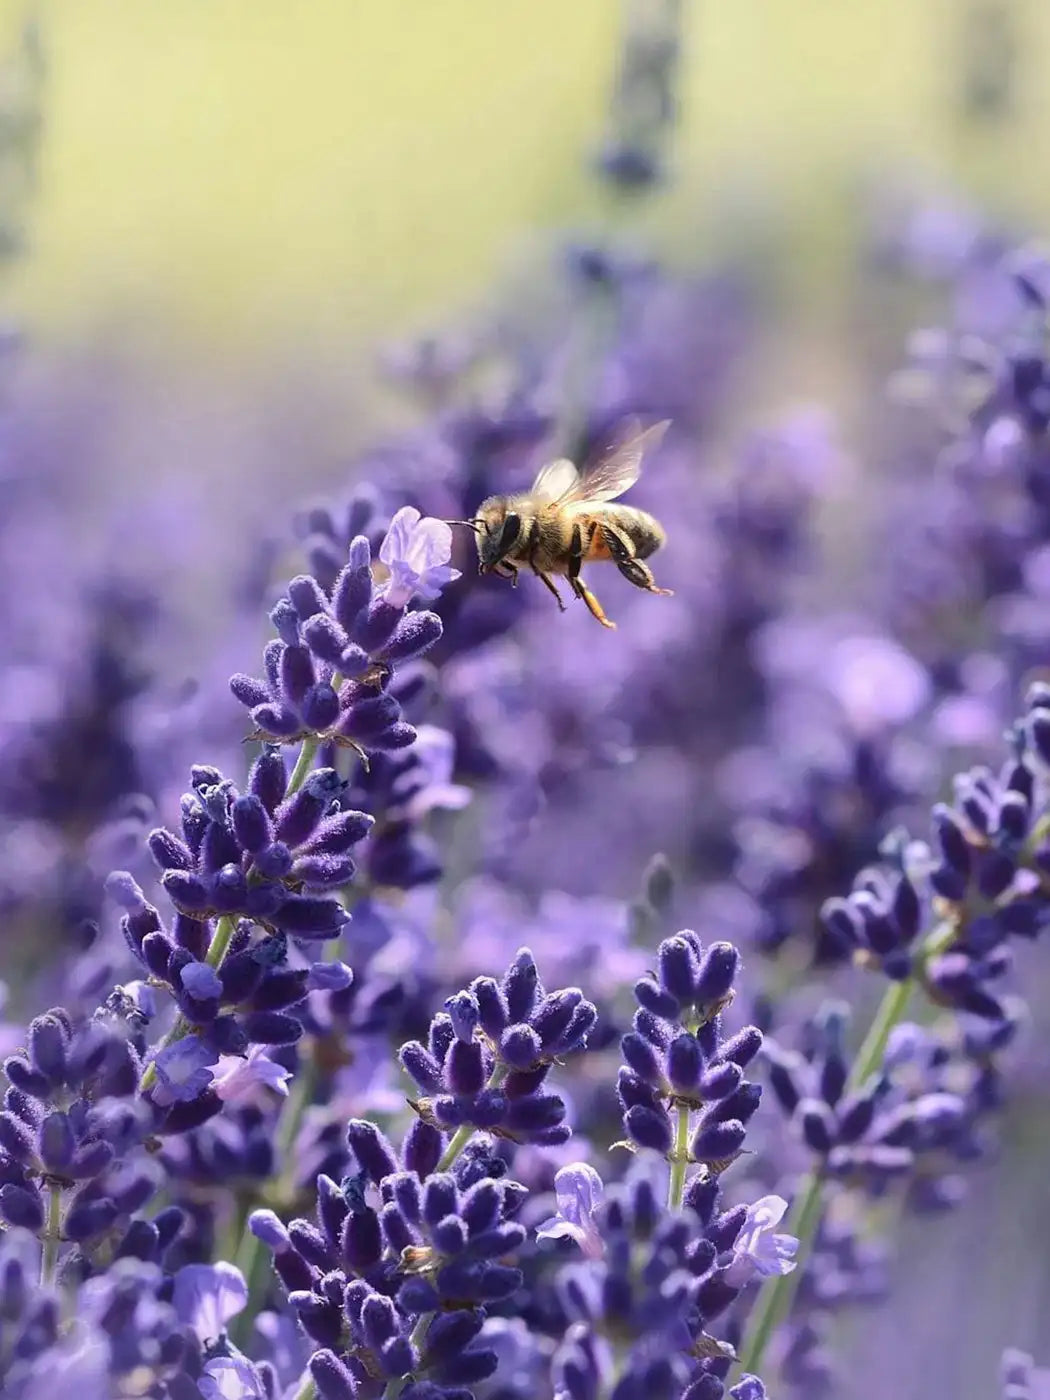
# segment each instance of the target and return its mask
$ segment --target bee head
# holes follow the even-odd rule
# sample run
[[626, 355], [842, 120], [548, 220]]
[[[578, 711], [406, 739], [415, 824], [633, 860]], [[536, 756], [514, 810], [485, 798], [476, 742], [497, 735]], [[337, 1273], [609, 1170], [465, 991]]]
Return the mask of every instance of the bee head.
[[476, 538], [481, 572], [487, 572], [506, 557], [520, 536], [522, 527], [521, 518], [507, 498], [493, 497], [482, 503], [475, 518], [476, 526]]

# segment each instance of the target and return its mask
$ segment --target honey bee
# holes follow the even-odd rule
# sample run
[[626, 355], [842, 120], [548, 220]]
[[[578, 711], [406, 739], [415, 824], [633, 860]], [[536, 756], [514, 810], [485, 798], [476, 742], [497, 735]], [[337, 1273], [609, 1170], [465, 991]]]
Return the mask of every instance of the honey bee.
[[529, 567], [553, 594], [562, 612], [567, 611], [552, 576], [561, 574], [601, 626], [615, 628], [580, 575], [584, 562], [611, 561], [633, 585], [657, 595], [670, 596], [673, 591], [658, 587], [645, 560], [665, 544], [665, 531], [653, 516], [635, 507], [611, 504], [639, 479], [644, 453], [658, 444], [670, 423], [665, 421], [633, 436], [582, 472], [568, 459], [555, 460], [541, 468], [529, 492], [509, 496], [495, 496], [483, 501], [474, 520], [463, 522], [476, 532], [480, 573], [510, 578], [516, 586], [519, 570]]

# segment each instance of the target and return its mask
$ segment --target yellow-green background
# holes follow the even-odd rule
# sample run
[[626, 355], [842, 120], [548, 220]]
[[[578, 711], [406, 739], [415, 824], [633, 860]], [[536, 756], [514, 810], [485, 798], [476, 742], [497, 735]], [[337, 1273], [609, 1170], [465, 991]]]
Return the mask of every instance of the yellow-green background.
[[[435, 320], [447, 309], [474, 302], [539, 230], [586, 225], [601, 213], [594, 184], [580, 177], [581, 159], [600, 137], [620, 20], [617, 0], [51, 0], [36, 7], [48, 63], [41, 190], [30, 221], [34, 252], [11, 276], [8, 300], [49, 339], [73, 342], [115, 325], [157, 341], [251, 358], [282, 341], [319, 346]], [[1050, 215], [1048, 101], [1040, 65], [1050, 43], [1050, 4], [1014, 0], [1019, 39], [1018, 114], [1013, 124], [973, 127], [959, 120], [957, 97], [961, 19], [970, 6], [961, 0], [684, 0], [686, 32], [681, 127], [674, 146], [679, 180], [646, 217], [651, 231], [682, 254], [701, 251], [718, 207], [751, 208], [754, 221], [783, 217], [786, 243], [815, 299], [834, 284], [857, 169], [901, 168], [1040, 219]], [[28, 10], [19, 0], [2, 0], [3, 39], [12, 41]]]

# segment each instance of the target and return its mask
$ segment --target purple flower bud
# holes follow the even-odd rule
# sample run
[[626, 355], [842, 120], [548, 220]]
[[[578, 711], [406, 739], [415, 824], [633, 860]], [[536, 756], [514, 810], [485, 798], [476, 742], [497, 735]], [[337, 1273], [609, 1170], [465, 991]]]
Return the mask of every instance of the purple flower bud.
[[231, 808], [231, 820], [237, 840], [245, 850], [254, 855], [270, 844], [273, 838], [273, 831], [268, 812], [261, 797], [253, 793], [237, 797]]
[[336, 937], [350, 921], [350, 916], [337, 900], [310, 896], [288, 895], [281, 903], [273, 918], [274, 924], [284, 932], [294, 937], [305, 939], [324, 939]]
[[502, 989], [511, 1022], [524, 1022], [530, 1019], [537, 1002], [543, 994], [536, 964], [530, 949], [523, 948], [516, 954], [503, 979]]
[[302, 627], [303, 638], [312, 653], [320, 660], [335, 670], [339, 669], [342, 654], [350, 642], [345, 631], [333, 617], [324, 613], [319, 613], [304, 623]]
[[500, 1058], [513, 1068], [521, 1071], [528, 1070], [538, 1062], [542, 1054], [542, 1046], [539, 1035], [530, 1025], [516, 1024], [507, 1028], [500, 1039]]
[[253, 764], [249, 776], [248, 786], [251, 793], [259, 798], [267, 812], [273, 814], [285, 795], [287, 784], [287, 771], [283, 756], [278, 748], [265, 748]]
[[39, 1155], [44, 1164], [50, 1171], [60, 1172], [68, 1168], [73, 1158], [76, 1146], [76, 1140], [68, 1115], [62, 1112], [55, 1112], [46, 1116], [40, 1125], [39, 1134]]
[[377, 1186], [384, 1176], [388, 1176], [397, 1170], [396, 1158], [388, 1141], [375, 1125], [364, 1120], [351, 1119], [347, 1126], [347, 1143], [359, 1166]]
[[569, 988], [546, 995], [529, 1020], [545, 1048], [555, 1042], [569, 1024], [573, 1012], [583, 999], [583, 993], [577, 988]]
[[712, 1008], [723, 1000], [731, 990], [739, 965], [739, 955], [734, 945], [724, 942], [711, 944], [702, 957], [693, 1000], [698, 1007]]
[[229, 678], [229, 687], [235, 699], [247, 708], [252, 709], [265, 705], [270, 701], [271, 697], [268, 687], [258, 680], [243, 673], [237, 673]]
[[303, 1029], [301, 1022], [294, 1017], [278, 1011], [262, 1010], [248, 1012], [244, 1019], [244, 1029], [249, 1041], [261, 1045], [287, 1045], [296, 1043], [302, 1037]]
[[77, 1243], [81, 1243], [99, 1236], [109, 1229], [119, 1215], [119, 1210], [115, 1202], [107, 1197], [93, 1198], [82, 1195], [74, 1198], [65, 1219], [64, 1233], [67, 1238]]
[[479, 1008], [479, 1018], [482, 1029], [493, 1041], [499, 1041], [508, 1024], [509, 1017], [506, 1001], [496, 981], [488, 976], [474, 979], [470, 987]]
[[706, 1101], [722, 1100], [737, 1090], [743, 1079], [743, 1071], [734, 1062], [725, 1062], [712, 1066], [699, 1080], [699, 1096]]
[[352, 1373], [343, 1364], [332, 1350], [324, 1348], [315, 1351], [309, 1360], [309, 1369], [318, 1394], [322, 1400], [355, 1400], [359, 1392]]
[[283, 1224], [272, 1210], [261, 1209], [251, 1212], [248, 1219], [248, 1225], [251, 1233], [273, 1251], [279, 1252], [291, 1247], [288, 1233]]
[[836, 1133], [834, 1116], [823, 1101], [815, 1099], [806, 1099], [799, 1105], [799, 1110], [804, 1140], [813, 1152], [825, 1156], [834, 1144]]
[[464, 1042], [456, 1039], [450, 1048], [444, 1067], [446, 1084], [451, 1092], [458, 1095], [472, 1096], [480, 1092], [485, 1083], [486, 1075], [482, 1046], [479, 1041]]
[[216, 970], [204, 962], [191, 962], [182, 968], [179, 977], [181, 985], [190, 997], [197, 1001], [222, 998], [223, 984]]
[[680, 1004], [676, 998], [664, 990], [650, 977], [643, 977], [634, 985], [634, 995], [640, 1006], [647, 1010], [654, 1016], [669, 1020], [677, 1019], [680, 1009]]
[[478, 1004], [475, 998], [469, 991], [459, 991], [445, 1001], [444, 1006], [449, 1016], [456, 1039], [468, 1043], [473, 1041], [475, 1030], [479, 1024], [480, 1014]]
[[398, 624], [392, 636], [379, 653], [382, 659], [391, 663], [403, 662], [423, 654], [439, 640], [443, 630], [441, 620], [434, 612], [420, 611], [405, 615]]
[[35, 1154], [36, 1143], [30, 1126], [11, 1113], [7, 1111], [0, 1113], [0, 1145], [6, 1154], [19, 1163], [28, 1164]]
[[33, 1067], [56, 1087], [64, 1082], [67, 1066], [68, 1033], [61, 1019], [53, 1012], [33, 1019], [28, 1030], [28, 1051]]
[[747, 1026], [724, 1042], [720, 1048], [720, 1058], [737, 1064], [744, 1069], [762, 1049], [763, 1041], [762, 1033], [755, 1026]]
[[670, 1122], [665, 1113], [643, 1105], [637, 1104], [628, 1109], [624, 1117], [624, 1124], [630, 1138], [640, 1146], [664, 1154], [670, 1151], [673, 1136]]
[[352, 632], [359, 615], [370, 602], [372, 595], [371, 561], [368, 540], [363, 536], [359, 536], [350, 543], [349, 562], [340, 574], [333, 589], [332, 609], [341, 626], [348, 632]]
[[26, 1229], [38, 1234], [43, 1228], [45, 1217], [43, 1202], [35, 1188], [23, 1187], [10, 1182], [0, 1186], [0, 1215], [9, 1226]]
[[320, 733], [330, 730], [336, 723], [340, 714], [340, 702], [337, 693], [327, 681], [321, 681], [309, 687], [300, 701], [299, 708], [303, 723], [307, 729]]
[[[621, 1040], [621, 1052], [629, 1067], [637, 1076], [653, 1086], [659, 1086], [663, 1081], [661, 1066], [655, 1050], [650, 1042], [633, 1030], [627, 1033]], [[689, 1037], [695, 1046], [695, 1038]]]
[[[190, 915], [199, 915], [207, 912], [210, 906], [209, 893], [206, 886], [198, 876], [178, 870], [168, 870], [162, 875], [161, 883], [170, 900], [180, 912]], [[160, 935], [148, 935], [152, 937]]]
[[699, 964], [692, 942], [681, 934], [662, 941], [658, 951], [660, 985], [663, 991], [682, 1003], [688, 1004], [692, 1001], [699, 973]]
[[443, 1151], [443, 1139], [439, 1130], [417, 1118], [409, 1129], [404, 1143], [403, 1156], [406, 1169], [415, 1173], [421, 1179], [428, 1177], [435, 1169]]
[[343, 854], [366, 837], [374, 825], [374, 818], [367, 813], [351, 810], [346, 810], [324, 820], [317, 828], [310, 840], [304, 844], [303, 850], [312, 853]]
[[373, 598], [364, 613], [359, 615], [353, 629], [353, 639], [367, 652], [373, 655], [377, 653], [391, 641], [405, 613], [404, 606], [388, 603], [383, 596]]
[[290, 581], [287, 588], [288, 598], [294, 608], [298, 618], [303, 621], [326, 611], [328, 604], [327, 597], [316, 580], [308, 575], [299, 575]]
[[340, 961], [333, 962], [319, 962], [311, 964], [308, 975], [307, 986], [310, 991], [336, 992], [345, 990], [353, 984], [353, 971], [347, 964]]
[[737, 1120], [711, 1121], [705, 1112], [691, 1143], [691, 1156], [695, 1161], [703, 1163], [720, 1162], [732, 1158], [742, 1146], [745, 1136], [744, 1125]]

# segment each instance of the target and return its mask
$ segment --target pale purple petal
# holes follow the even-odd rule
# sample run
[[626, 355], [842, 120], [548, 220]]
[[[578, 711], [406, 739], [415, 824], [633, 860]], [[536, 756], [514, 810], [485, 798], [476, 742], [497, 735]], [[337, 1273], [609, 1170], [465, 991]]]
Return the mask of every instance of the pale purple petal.
[[787, 1210], [787, 1202], [779, 1196], [770, 1195], [761, 1198], [748, 1207], [746, 1219], [733, 1247], [733, 1259], [726, 1270], [726, 1279], [732, 1286], [741, 1287], [757, 1276], [766, 1277], [790, 1273], [796, 1267], [795, 1258], [800, 1242], [792, 1235], [775, 1233], [775, 1228], [783, 1218]]
[[215, 1265], [191, 1264], [180, 1268], [174, 1278], [173, 1304], [180, 1320], [192, 1328], [202, 1343], [216, 1342], [225, 1332], [228, 1321], [243, 1310], [248, 1300], [247, 1286], [241, 1272], [232, 1264], [221, 1262]]
[[222, 982], [214, 968], [202, 961], [196, 961], [188, 964], [181, 970], [180, 979], [183, 989], [195, 1000], [203, 1001], [221, 997], [223, 988]]
[[210, 1067], [213, 1077], [212, 1086], [220, 1099], [230, 1103], [250, 1103], [258, 1097], [257, 1091], [264, 1087], [286, 1096], [291, 1072], [269, 1058], [265, 1046], [251, 1045], [246, 1057], [222, 1056]]
[[379, 555], [382, 562], [391, 568], [396, 561], [406, 560], [410, 554], [414, 529], [421, 518], [419, 510], [407, 505], [396, 512], [380, 547]]
[[204, 1400], [265, 1400], [266, 1394], [255, 1368], [246, 1358], [239, 1356], [217, 1357], [208, 1362], [198, 1383], [198, 1387]]
[[213, 1052], [209, 1051], [196, 1036], [188, 1036], [157, 1052], [154, 1063], [158, 1081], [151, 1092], [152, 1099], [160, 1106], [165, 1107], [177, 1102], [187, 1102], [197, 1098], [212, 1082], [212, 1071], [210, 1067]]

